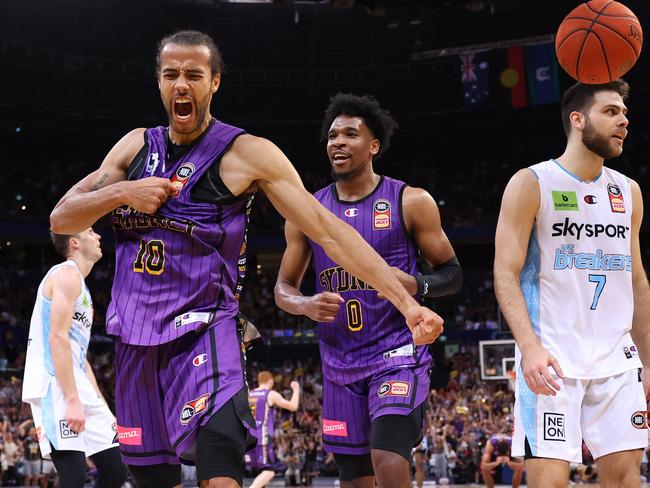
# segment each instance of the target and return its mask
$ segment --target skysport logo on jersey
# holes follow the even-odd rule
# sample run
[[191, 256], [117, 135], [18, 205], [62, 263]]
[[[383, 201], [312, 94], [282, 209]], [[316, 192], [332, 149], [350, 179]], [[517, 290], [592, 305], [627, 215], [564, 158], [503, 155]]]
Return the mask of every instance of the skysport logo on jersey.
[[588, 237], [595, 237], [606, 236], [612, 238], [626, 239], [626, 231], [629, 231], [629, 227], [622, 225], [591, 223], [584, 223], [572, 222], [568, 217], [562, 222], [556, 222], [552, 224], [552, 237], [563, 237], [570, 236], [580, 240], [581, 236]]
[[557, 191], [553, 190], [552, 195], [554, 206], [555, 211], [579, 211], [576, 192], [572, 191]]
[[187, 425], [191, 419], [197, 414], [207, 409], [208, 401], [211, 393], [205, 393], [196, 399], [188, 402], [183, 406], [180, 417], [180, 421], [182, 425]]

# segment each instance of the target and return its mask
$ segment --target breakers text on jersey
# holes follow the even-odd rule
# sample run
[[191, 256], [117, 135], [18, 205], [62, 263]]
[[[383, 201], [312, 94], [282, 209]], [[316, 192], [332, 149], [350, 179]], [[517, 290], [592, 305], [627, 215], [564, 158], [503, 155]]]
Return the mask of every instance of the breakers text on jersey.
[[554, 270], [573, 269], [581, 269], [611, 271], [626, 271], [631, 272], [632, 268], [632, 262], [631, 255], [613, 254], [605, 254], [600, 248], [594, 253], [578, 253], [574, 252], [574, 245], [568, 243], [555, 250]]
[[338, 265], [337, 267], [328, 268], [322, 271], [319, 276], [320, 283], [326, 291], [341, 293], [339, 292], [362, 290], [374, 290], [373, 287], [356, 278], [350, 274]]
[[622, 225], [591, 223], [581, 223], [571, 222], [569, 218], [565, 218], [564, 222], [557, 222], [552, 225], [553, 232], [551, 237], [568, 236], [574, 237], [579, 240], [581, 236], [588, 237], [595, 237], [606, 236], [612, 238], [618, 238], [625, 239], [630, 227]]
[[116, 229], [134, 229], [163, 228], [192, 236], [193, 231], [197, 224], [188, 221], [184, 221], [155, 215], [145, 214], [127, 206], [123, 206], [114, 210], [111, 215], [112, 223]]

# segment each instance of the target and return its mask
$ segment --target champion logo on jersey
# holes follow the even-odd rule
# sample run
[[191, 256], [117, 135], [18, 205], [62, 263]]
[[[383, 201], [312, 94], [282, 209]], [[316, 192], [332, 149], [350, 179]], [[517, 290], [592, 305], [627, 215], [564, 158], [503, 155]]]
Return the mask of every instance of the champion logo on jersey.
[[625, 206], [624, 201], [623, 194], [618, 185], [613, 184], [609, 183], [607, 187], [610, 204], [612, 212], [617, 213], [625, 213]]
[[207, 362], [207, 354], [199, 354], [193, 358], [192, 364], [196, 367], [200, 366], [205, 363]]
[[349, 218], [356, 217], [358, 214], [358, 209], [356, 208], [349, 208], [345, 210], [344, 215]]
[[382, 230], [391, 228], [391, 204], [389, 200], [383, 199], [377, 199], [373, 204], [373, 230]]
[[595, 196], [593, 195], [585, 195], [584, 198], [585, 203], [592, 205], [597, 203], [597, 200]]
[[176, 171], [175, 175], [171, 178], [171, 182], [173, 186], [177, 189], [177, 193], [173, 196], [177, 199], [182, 190], [187, 183], [194, 172], [195, 168], [194, 164], [190, 162], [186, 162], [181, 165]]

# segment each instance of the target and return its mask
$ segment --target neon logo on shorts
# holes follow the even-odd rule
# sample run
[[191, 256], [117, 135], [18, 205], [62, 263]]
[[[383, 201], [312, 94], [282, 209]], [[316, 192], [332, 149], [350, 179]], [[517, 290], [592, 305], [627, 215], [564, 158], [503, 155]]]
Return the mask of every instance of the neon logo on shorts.
[[78, 433], [70, 428], [68, 424], [67, 420], [60, 420], [59, 422], [61, 439], [65, 439], [76, 438], [78, 437]]
[[333, 420], [323, 419], [323, 434], [333, 436], [348, 437], [347, 428], [347, 423], [343, 421], [339, 421]]

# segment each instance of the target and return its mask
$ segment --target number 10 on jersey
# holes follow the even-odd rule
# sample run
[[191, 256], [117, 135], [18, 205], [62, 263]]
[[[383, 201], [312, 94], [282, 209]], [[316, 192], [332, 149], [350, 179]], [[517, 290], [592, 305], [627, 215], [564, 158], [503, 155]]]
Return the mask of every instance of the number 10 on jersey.
[[133, 267], [134, 272], [142, 273], [146, 270], [147, 273], [153, 275], [158, 275], [164, 272], [165, 256], [164, 254], [165, 248], [163, 240], [154, 240], [146, 241], [141, 239], [139, 248]]

